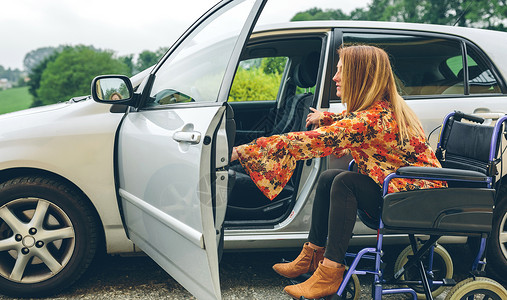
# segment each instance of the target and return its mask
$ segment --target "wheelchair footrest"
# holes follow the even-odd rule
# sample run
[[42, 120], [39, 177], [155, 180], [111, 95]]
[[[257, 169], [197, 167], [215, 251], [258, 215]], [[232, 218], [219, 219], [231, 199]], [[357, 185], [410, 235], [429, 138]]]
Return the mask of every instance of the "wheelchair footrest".
[[316, 299], [308, 299], [302, 296], [297, 300], [339, 300], [344, 299], [340, 297], [336, 294], [332, 294], [334, 295], [331, 295], [324, 297]]
[[454, 286], [456, 285], [456, 281], [454, 279], [450, 278], [445, 278], [441, 281], [443, 281], [443, 286]]
[[311, 273], [306, 273], [294, 278], [289, 278], [289, 282], [293, 285], [299, 284], [309, 279], [312, 275]]

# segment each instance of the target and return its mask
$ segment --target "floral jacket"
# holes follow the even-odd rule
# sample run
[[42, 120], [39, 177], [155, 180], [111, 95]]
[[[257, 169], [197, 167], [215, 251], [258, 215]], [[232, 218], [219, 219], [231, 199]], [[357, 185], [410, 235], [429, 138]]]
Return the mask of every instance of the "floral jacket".
[[[295, 168], [297, 160], [305, 160], [317, 157], [323, 157], [333, 154], [339, 157], [347, 152], [351, 154], [357, 164], [359, 172], [370, 176], [381, 187], [386, 176], [400, 167], [407, 166], [441, 167], [434, 153], [425, 139], [413, 137], [409, 140], [398, 142], [398, 127], [387, 101], [378, 101], [367, 110], [346, 114], [347, 113], [336, 114], [325, 112], [319, 121], [320, 127], [312, 131], [296, 132], [259, 138], [250, 143], [236, 147], [240, 162], [260, 190], [271, 200], [277, 196], [289, 180]], [[446, 187], [445, 182], [397, 178], [390, 181], [389, 192], [393, 192], [417, 189]]]

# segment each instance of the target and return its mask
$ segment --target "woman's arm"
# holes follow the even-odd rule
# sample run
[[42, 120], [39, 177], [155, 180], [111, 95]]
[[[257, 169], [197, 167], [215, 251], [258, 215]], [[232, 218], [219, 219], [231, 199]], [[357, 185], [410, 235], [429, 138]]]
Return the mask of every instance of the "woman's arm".
[[338, 114], [329, 112], [321, 112], [321, 114], [317, 124], [318, 127], [324, 126], [328, 126], [343, 119], [345, 115], [345, 111], [342, 111], [344, 112]]
[[308, 127], [314, 125], [318, 126], [319, 125], [319, 121], [323, 114], [323, 113], [319, 111], [314, 108], [310, 107], [311, 112], [308, 115], [306, 119], [306, 127]]
[[232, 152], [230, 161], [232, 161], [230, 162], [234, 161], [238, 159], [238, 153], [236, 149], [236, 147], [234, 147]]
[[273, 199], [283, 188], [291, 176], [298, 160], [303, 160], [331, 155], [341, 155], [343, 151], [355, 143], [349, 137], [349, 129], [357, 123], [363, 124], [361, 120], [353, 119], [342, 119], [330, 125], [321, 127], [311, 131], [296, 132], [292, 132], [285, 134], [259, 138], [248, 144], [235, 147], [230, 160], [238, 159], [246, 171], [258, 187], [269, 199]]

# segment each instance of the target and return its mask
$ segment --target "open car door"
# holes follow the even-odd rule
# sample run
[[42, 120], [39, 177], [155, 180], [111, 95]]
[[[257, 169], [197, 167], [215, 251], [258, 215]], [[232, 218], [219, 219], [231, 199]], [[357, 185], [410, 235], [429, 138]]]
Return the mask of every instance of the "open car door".
[[218, 247], [226, 208], [228, 179], [227, 168], [231, 147], [230, 138], [234, 130], [231, 113], [226, 103], [241, 51], [264, 5], [266, 0], [221, 1], [197, 21], [169, 51], [141, 86], [140, 105], [126, 114], [118, 133], [117, 158], [120, 207], [128, 236], [140, 248], [198, 299], [221, 299], [218, 266]]

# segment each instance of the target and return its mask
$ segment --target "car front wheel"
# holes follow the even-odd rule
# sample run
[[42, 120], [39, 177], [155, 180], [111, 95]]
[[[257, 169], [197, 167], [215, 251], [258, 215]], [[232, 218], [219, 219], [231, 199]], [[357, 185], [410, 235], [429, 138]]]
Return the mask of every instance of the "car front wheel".
[[30, 177], [26, 176], [12, 179], [0, 184], [0, 293], [15, 297], [39, 297], [57, 293], [77, 280], [85, 271], [94, 257], [97, 248], [98, 236], [97, 217], [85, 200], [83, 195], [75, 191], [70, 187], [55, 179], [36, 176]]

